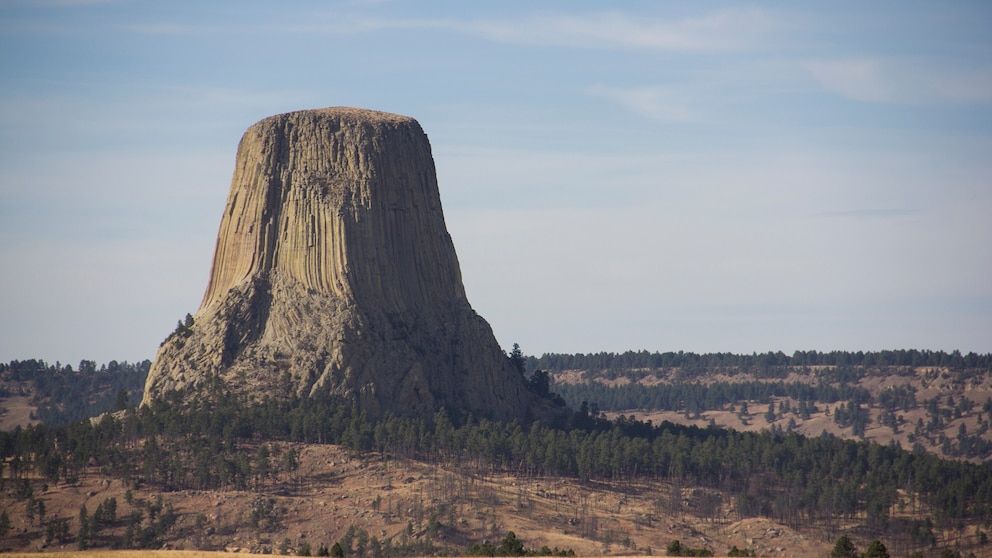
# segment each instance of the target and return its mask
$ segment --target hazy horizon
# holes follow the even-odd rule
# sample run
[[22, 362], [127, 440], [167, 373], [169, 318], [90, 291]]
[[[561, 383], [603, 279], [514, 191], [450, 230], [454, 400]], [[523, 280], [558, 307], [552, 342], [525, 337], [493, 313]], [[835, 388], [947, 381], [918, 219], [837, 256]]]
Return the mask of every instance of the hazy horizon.
[[415, 116], [431, 139], [447, 224], [456, 248], [469, 300], [506, 348], [518, 341], [527, 354], [640, 350], [749, 353], [766, 351], [920, 349], [992, 353], [992, 5], [976, 1], [951, 4], [849, 3], [744, 4], [715, 2], [674, 5], [634, 2], [604, 6], [594, 2], [506, 3], [491, 6], [390, 1], [201, 4], [87, 0], [39, 0], [0, 2], [0, 262], [0, 360], [35, 358], [67, 362], [149, 359], [179, 318], [196, 309], [203, 294], [238, 143], [243, 129], [269, 114], [323, 106], [360, 106]]

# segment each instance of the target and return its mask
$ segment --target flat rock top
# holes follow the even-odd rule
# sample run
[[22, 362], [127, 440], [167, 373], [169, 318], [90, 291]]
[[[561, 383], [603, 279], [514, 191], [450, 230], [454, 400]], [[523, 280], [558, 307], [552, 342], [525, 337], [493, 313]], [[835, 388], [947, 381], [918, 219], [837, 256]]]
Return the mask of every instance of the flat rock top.
[[383, 124], [418, 124], [414, 118], [398, 114], [353, 107], [328, 107], [323, 108], [294, 111], [271, 116], [259, 121], [256, 125], [274, 121], [303, 118], [308, 117], [327, 118], [356, 123]]

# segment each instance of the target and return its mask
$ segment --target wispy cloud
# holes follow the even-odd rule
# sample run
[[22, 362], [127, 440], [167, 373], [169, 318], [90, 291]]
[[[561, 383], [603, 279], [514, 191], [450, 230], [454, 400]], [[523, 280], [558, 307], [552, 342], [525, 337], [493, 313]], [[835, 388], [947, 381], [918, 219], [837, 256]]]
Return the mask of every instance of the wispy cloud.
[[120, 26], [122, 30], [141, 35], [191, 35], [202, 34], [221, 30], [217, 27], [189, 24], [162, 22], [156, 22], [154, 23], [131, 23]]
[[698, 116], [690, 106], [688, 100], [684, 94], [673, 88], [661, 86], [639, 87], [630, 87], [626, 88], [601, 85], [597, 85], [586, 89], [589, 95], [604, 98], [638, 115], [662, 121], [685, 122], [696, 120]]
[[643, 48], [676, 51], [712, 51], [729, 50], [751, 45], [758, 41], [762, 34], [775, 27], [775, 20], [765, 12], [754, 8], [718, 10], [698, 17], [677, 19], [637, 17], [619, 12], [576, 15], [544, 15], [515, 20], [483, 20], [451, 22], [451, 28], [505, 43], [528, 45], [550, 45], [589, 48], [608, 47]]
[[23, 3], [30, 5], [33, 5], [51, 7], [71, 7], [97, 5], [116, 3], [121, 0], [30, 0]]
[[216, 87], [187, 84], [163, 85], [138, 82], [119, 83], [123, 93], [108, 98], [112, 103], [94, 101], [77, 94], [81, 91], [94, 88], [93, 84], [75, 83], [75, 92], [67, 90], [67, 86], [62, 84], [48, 92], [33, 96], [0, 94], [0, 125], [8, 129], [27, 129], [52, 125], [62, 130], [77, 129], [81, 131], [92, 129], [107, 131], [128, 129], [139, 130], [149, 127], [153, 123], [167, 127], [169, 119], [182, 114], [185, 121], [192, 115], [207, 117], [221, 113], [249, 111], [272, 111], [295, 106], [315, 96], [306, 90], [252, 90], [240, 88]]
[[940, 102], [992, 102], [992, 67], [963, 69], [939, 67], [936, 62], [924, 60], [897, 60], [867, 57], [808, 61], [805, 65], [807, 72], [824, 88], [845, 98], [863, 102], [917, 104]]
[[867, 208], [863, 209], [857, 209], [841, 210], [820, 212], [810, 215], [814, 218], [834, 218], [857, 219], [880, 219], [910, 217], [916, 215], [918, 211], [904, 209], [886, 208]]
[[892, 99], [897, 93], [892, 87], [889, 79], [885, 79], [882, 75], [877, 61], [869, 59], [845, 59], [840, 60], [812, 61], [806, 64], [807, 69], [816, 81], [829, 90], [842, 96], [859, 101], [878, 102]]
[[302, 22], [273, 22], [261, 24], [247, 24], [225, 23], [221, 25], [198, 23], [166, 22], [141, 22], [127, 23], [119, 26], [120, 30], [143, 35], [160, 35], [275, 34], [349, 35], [388, 30], [409, 29], [458, 28], [453, 22], [447, 20], [429, 19], [399, 19], [344, 17], [336, 13], [331, 16], [313, 16]]
[[167, 22], [138, 22], [122, 26], [125, 30], [142, 34], [183, 34], [228, 32], [238, 33], [269, 32], [325, 34], [339, 35], [401, 29], [438, 29], [478, 37], [498, 43], [528, 46], [554, 46], [580, 48], [631, 48], [667, 51], [726, 51], [752, 46], [760, 41], [763, 35], [776, 26], [776, 20], [764, 11], [754, 8], [737, 8], [711, 12], [697, 17], [682, 18], [641, 17], [619, 12], [574, 14], [536, 14], [513, 19], [489, 18], [484, 19], [343, 17], [339, 13], [312, 16], [303, 22], [289, 22], [247, 26], [230, 25], [216, 26]]
[[944, 98], [960, 101], [992, 101], [992, 68], [986, 68], [970, 72], [946, 75], [933, 83], [933, 89], [935, 93]]

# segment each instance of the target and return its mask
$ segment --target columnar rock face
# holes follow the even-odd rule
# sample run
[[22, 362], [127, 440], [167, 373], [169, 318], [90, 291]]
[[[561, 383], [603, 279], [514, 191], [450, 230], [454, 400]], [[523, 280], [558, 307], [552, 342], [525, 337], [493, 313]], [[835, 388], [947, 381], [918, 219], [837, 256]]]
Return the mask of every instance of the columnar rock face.
[[355, 398], [370, 415], [431, 413], [440, 407], [499, 418], [523, 418], [543, 405], [526, 389], [524, 380], [509, 364], [486, 322], [473, 311], [466, 298], [455, 252], [444, 222], [429, 140], [414, 118], [347, 107], [288, 113], [267, 118], [248, 128], [240, 143], [232, 185], [221, 222], [209, 285], [190, 332], [171, 336], [160, 348], [146, 382], [144, 404], [177, 389], [192, 394], [217, 378], [236, 391], [257, 399], [272, 396], [334, 394]]

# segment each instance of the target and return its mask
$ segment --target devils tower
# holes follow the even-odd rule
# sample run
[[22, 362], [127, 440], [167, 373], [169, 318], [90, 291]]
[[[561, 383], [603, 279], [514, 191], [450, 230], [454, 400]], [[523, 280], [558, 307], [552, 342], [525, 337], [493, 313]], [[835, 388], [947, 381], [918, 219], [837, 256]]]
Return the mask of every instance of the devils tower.
[[500, 349], [487, 322], [473, 311], [466, 297], [454, 248], [444, 221], [429, 140], [416, 120], [400, 115], [348, 108], [297, 111], [266, 118], [248, 128], [240, 141], [232, 183], [220, 225], [209, 282], [191, 328], [169, 337], [158, 351], [146, 382], [143, 404], [176, 390], [192, 397], [216, 381], [249, 398], [332, 395], [351, 398], [372, 416], [388, 411], [403, 415], [431, 413], [440, 407], [497, 418], [525, 418], [539, 403]]

